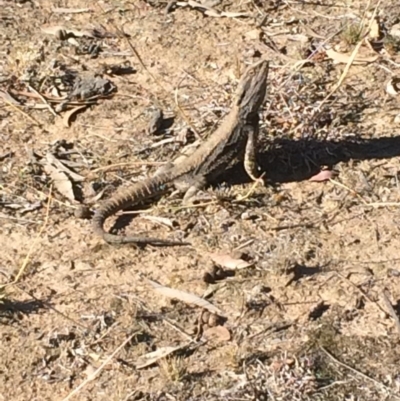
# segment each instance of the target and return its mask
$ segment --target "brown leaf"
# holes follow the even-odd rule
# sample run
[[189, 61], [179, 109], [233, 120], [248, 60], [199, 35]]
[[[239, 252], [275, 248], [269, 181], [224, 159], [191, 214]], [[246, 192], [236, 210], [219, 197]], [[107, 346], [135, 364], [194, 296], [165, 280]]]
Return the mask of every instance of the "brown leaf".
[[321, 182], [330, 180], [333, 176], [333, 171], [329, 170], [323, 170], [318, 173], [310, 178], [309, 181], [314, 182]]
[[168, 287], [163, 286], [149, 279], [146, 279], [158, 293], [165, 296], [173, 299], [177, 299], [181, 301], [186, 303], [195, 305], [200, 307], [206, 309], [211, 312], [221, 316], [225, 316], [224, 315], [223, 311], [216, 307], [206, 300], [194, 294], [179, 290]]
[[77, 182], [81, 182], [85, 180], [86, 179], [82, 176], [76, 173], [70, 169], [66, 166], [51, 153], [49, 151], [46, 155], [46, 159], [48, 163], [52, 165], [60, 171], [67, 173], [67, 174], [73, 181]]
[[220, 253], [210, 253], [210, 256], [213, 261], [217, 264], [221, 266], [229, 269], [236, 270], [247, 268], [253, 265], [252, 264], [252, 263], [247, 262], [242, 259], [235, 258], [228, 254]]
[[211, 339], [213, 338], [218, 340], [222, 342], [226, 342], [231, 340], [231, 334], [228, 329], [222, 326], [216, 326], [208, 329], [204, 331], [203, 336], [206, 339]]
[[[332, 49], [327, 49], [326, 52], [327, 56], [333, 60], [339, 63], [343, 63], [347, 64], [351, 58], [351, 55], [346, 54], [342, 53], [339, 53]], [[374, 62], [379, 59], [379, 56], [367, 57], [356, 56], [352, 64], [363, 64], [370, 63]]]
[[67, 175], [67, 174], [59, 170], [51, 164], [47, 163], [44, 167], [45, 171], [49, 174], [52, 180], [57, 191], [71, 201], [75, 201], [75, 196], [72, 184]]
[[70, 121], [73, 116], [80, 111], [81, 111], [87, 108], [89, 106], [85, 105], [81, 105], [83, 106], [78, 106], [66, 112], [63, 118], [63, 123], [65, 127], [70, 127]]

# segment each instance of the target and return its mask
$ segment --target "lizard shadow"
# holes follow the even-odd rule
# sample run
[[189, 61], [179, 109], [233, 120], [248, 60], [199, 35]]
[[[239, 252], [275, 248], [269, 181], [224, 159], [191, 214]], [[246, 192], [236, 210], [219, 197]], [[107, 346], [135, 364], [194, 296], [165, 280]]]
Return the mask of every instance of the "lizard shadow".
[[[265, 171], [268, 185], [276, 185], [291, 182], [298, 182], [307, 180], [321, 170], [321, 166], [333, 166], [341, 162], [352, 160], [387, 159], [400, 156], [400, 136], [396, 137], [384, 137], [369, 139], [353, 139], [337, 141], [327, 140], [305, 139], [295, 140], [284, 138], [277, 138], [268, 144], [268, 150], [261, 150], [258, 155], [258, 161], [261, 171]], [[243, 163], [239, 162], [234, 166], [222, 174], [216, 182], [210, 182], [211, 187], [216, 187], [224, 182], [229, 186], [249, 183], [251, 181], [244, 169]], [[128, 226], [132, 220], [132, 215], [123, 215], [118, 217], [110, 232], [115, 232]], [[130, 210], [147, 207], [147, 202]], [[160, 197], [155, 197], [149, 203], [157, 202]], [[260, 148], [266, 148], [266, 144], [261, 144]]]
[[[266, 172], [267, 181], [273, 185], [283, 183], [307, 180], [320, 171], [322, 166], [333, 166], [341, 162], [346, 162], [353, 160], [387, 159], [400, 156], [400, 136], [395, 137], [383, 137], [370, 139], [344, 140], [339, 141], [307, 139], [294, 140], [283, 138], [277, 138], [270, 143], [267, 150], [260, 151], [257, 159], [261, 170]], [[249, 183], [250, 179], [245, 172], [242, 163], [238, 163], [234, 168], [224, 174], [221, 178], [229, 185]]]

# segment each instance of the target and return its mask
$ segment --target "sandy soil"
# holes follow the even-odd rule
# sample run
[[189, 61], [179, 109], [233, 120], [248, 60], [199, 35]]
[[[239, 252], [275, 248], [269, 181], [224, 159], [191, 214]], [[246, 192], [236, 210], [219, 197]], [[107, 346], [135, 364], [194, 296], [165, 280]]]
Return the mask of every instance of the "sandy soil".
[[[399, 213], [400, 97], [385, 91], [400, 69], [400, 6], [389, 0], [365, 2], [223, 1], [211, 10], [160, 1], [1, 1], [0, 15], [0, 279], [2, 285], [0, 311], [0, 399], [9, 400], [391, 400], [400, 399], [400, 363], [398, 314], [400, 310], [400, 250]], [[112, 247], [93, 235], [89, 220], [76, 217], [81, 203], [93, 208], [121, 186], [127, 186], [153, 173], [160, 163], [175, 159], [197, 137], [206, 138], [228, 111], [242, 70], [262, 57], [271, 59], [268, 94], [261, 116], [259, 162], [269, 181], [265, 187], [257, 186], [246, 199], [240, 200], [253, 186], [240, 165], [222, 181], [204, 191], [205, 200], [192, 207], [182, 207], [180, 196], [165, 196], [138, 215], [110, 219], [106, 226], [122, 234], [149, 232], [161, 238], [187, 239], [193, 246], [165, 248]], [[40, 96], [57, 96], [56, 89], [97, 74], [112, 82], [116, 90], [70, 118], [68, 109], [57, 113], [57, 102], [45, 102]], [[148, 280], [202, 297], [224, 313], [225, 320], [205, 312], [199, 307], [158, 293]], [[50, 153], [80, 176], [60, 186], [47, 166]], [[346, 72], [346, 64], [335, 62], [329, 49], [349, 55], [361, 40], [358, 55], [369, 62], [355, 64]], [[147, 128], [153, 112], [159, 106], [167, 120], [160, 132], [150, 133]], [[362, 38], [375, 13], [379, 18], [378, 37]], [[103, 37], [83, 37], [78, 34], [95, 28]], [[111, 74], [114, 65], [128, 67], [129, 74]], [[157, 351], [154, 361], [143, 368], [143, 356]], [[331, 180], [318, 182], [322, 170]], [[67, 39], [71, 28], [76, 35]]]

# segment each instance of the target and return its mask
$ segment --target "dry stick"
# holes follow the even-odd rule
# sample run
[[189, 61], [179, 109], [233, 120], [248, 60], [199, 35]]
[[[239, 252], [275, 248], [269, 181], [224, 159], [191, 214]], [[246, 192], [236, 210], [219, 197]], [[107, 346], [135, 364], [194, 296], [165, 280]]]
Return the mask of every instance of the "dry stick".
[[364, 291], [358, 286], [345, 276], [341, 274], [342, 273], [336, 271], [335, 274], [344, 280], [354, 288], [364, 297], [370, 302], [377, 307], [377, 309], [381, 312], [385, 313], [385, 315], [388, 315], [387, 311], [386, 311], [376, 302]]
[[361, 195], [356, 192], [356, 191], [341, 183], [333, 179], [329, 179], [330, 182], [347, 190], [359, 198], [365, 207], [378, 207], [376, 208], [383, 207], [396, 207], [400, 206], [400, 202], [375, 202], [369, 203], [363, 199]]
[[392, 393], [391, 389], [382, 383], [375, 379], [363, 373], [340, 361], [333, 356], [327, 349], [320, 345], [320, 349], [331, 359], [337, 364], [345, 368], [362, 377], [367, 380], [372, 382], [382, 387], [387, 391], [390, 392], [392, 396], [399, 400], [400, 400], [400, 397], [397, 396]]
[[128, 343], [132, 340], [132, 338], [140, 331], [136, 331], [130, 336], [118, 347], [115, 350], [92, 374], [77, 387], [62, 400], [62, 401], [66, 401], [70, 399], [82, 389], [87, 383], [95, 378], [104, 368], [121, 349]]
[[34, 88], [30, 85], [28, 85], [28, 88], [36, 94], [38, 95], [38, 96], [46, 106], [52, 114], [56, 117], [58, 116], [54, 109], [53, 108], [47, 100]]
[[18, 107], [5, 99], [2, 100], [8, 105], [22, 114], [40, 127], [43, 125], [34, 118], [28, 114], [26, 113]]
[[71, 318], [58, 310], [50, 304], [40, 299], [35, 296], [30, 292], [25, 290], [18, 285], [16, 283], [14, 286], [19, 290], [27, 295], [28, 295], [34, 299], [34, 300], [43, 305], [47, 308], [53, 311], [67, 320], [68, 320], [85, 330], [89, 330], [89, 327], [88, 327], [77, 321]]
[[179, 332], [185, 339], [190, 341], [191, 342], [195, 342], [196, 344], [196, 340], [194, 339], [180, 327], [179, 326], [179, 325], [172, 321], [166, 318], [164, 318], [163, 321], [164, 322], [175, 330]]

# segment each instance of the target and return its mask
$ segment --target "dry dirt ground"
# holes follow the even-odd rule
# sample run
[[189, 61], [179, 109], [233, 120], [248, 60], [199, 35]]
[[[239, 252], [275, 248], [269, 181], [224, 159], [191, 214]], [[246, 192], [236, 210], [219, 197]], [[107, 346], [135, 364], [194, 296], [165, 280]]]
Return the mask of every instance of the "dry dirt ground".
[[[400, 326], [396, 320], [400, 307], [400, 184], [400, 109], [394, 81], [400, 66], [400, 7], [396, 1], [304, 1], [224, 0], [212, 10], [164, 1], [0, 0], [0, 195], [0, 270], [1, 276], [0, 333], [0, 400], [400, 400]], [[144, 213], [111, 219], [105, 226], [123, 234], [140, 232], [163, 238], [187, 239], [192, 245], [172, 248], [111, 246], [94, 236], [89, 219], [78, 218], [79, 205], [85, 203], [92, 209], [116, 190], [154, 173], [157, 165], [177, 157], [186, 146], [209, 135], [229, 109], [242, 70], [262, 57], [271, 59], [268, 95], [261, 111], [259, 161], [268, 185], [258, 186], [244, 200], [252, 185], [240, 165], [203, 193], [204, 198], [192, 207], [182, 207], [181, 197], [167, 195], [140, 210]], [[65, 110], [57, 111], [57, 89], [71, 91], [78, 79], [96, 75], [110, 81], [117, 89], [69, 118], [69, 110], [88, 99], [67, 100]], [[225, 319], [202, 312], [200, 307], [155, 291], [150, 281], [204, 298], [224, 313]], [[357, 56], [367, 58], [367, 62], [347, 66], [334, 60], [329, 49], [348, 55], [360, 44]], [[162, 107], [166, 121], [157, 133], [146, 130], [155, 107]], [[309, 180], [321, 171], [328, 176], [326, 181]], [[143, 358], [156, 351], [147, 367]], [[380, 29], [373, 23], [379, 15]], [[391, 96], [385, 89], [392, 82]]]

